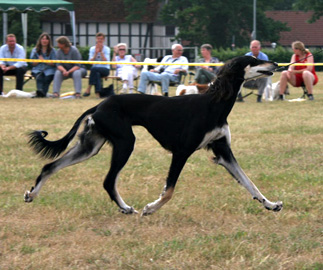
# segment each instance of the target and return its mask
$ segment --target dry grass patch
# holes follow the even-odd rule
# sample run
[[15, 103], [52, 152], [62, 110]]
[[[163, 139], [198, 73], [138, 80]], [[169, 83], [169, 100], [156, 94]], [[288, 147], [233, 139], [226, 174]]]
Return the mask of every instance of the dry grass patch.
[[[33, 129], [43, 129], [49, 131], [49, 139], [57, 139], [64, 135], [82, 112], [100, 102], [92, 96], [88, 99], [74, 100], [31, 99], [27, 100], [9, 99], [0, 101], [0, 269], [177, 269], [292, 269], [303, 270], [322, 269], [322, 205], [321, 201], [323, 172], [322, 167], [323, 137], [322, 133], [323, 75], [320, 73], [320, 83], [315, 89], [315, 101], [298, 103], [278, 102], [257, 104], [255, 96], [249, 96], [244, 104], [236, 104], [229, 118], [232, 135], [232, 148], [241, 166], [268, 199], [284, 201], [284, 209], [278, 213], [267, 212], [260, 204], [252, 200], [244, 188], [240, 187], [224, 169], [210, 162], [211, 153], [200, 151], [190, 157], [180, 177], [173, 199], [154, 215], [142, 218], [138, 215], [128, 216], [120, 214], [103, 189], [102, 183], [109, 167], [111, 150], [109, 145], [104, 146], [100, 154], [85, 162], [65, 169], [52, 177], [44, 186], [36, 200], [30, 204], [23, 203], [23, 192], [32, 186], [41, 168], [47, 161], [36, 157], [28, 147], [26, 133]], [[156, 199], [163, 188], [171, 157], [142, 127], [134, 127], [137, 138], [135, 151], [120, 176], [119, 191], [128, 204], [140, 210], [148, 203]], [[300, 96], [300, 90], [291, 88], [292, 98]], [[67, 81], [63, 85], [66, 91], [72, 90], [72, 83]], [[33, 91], [34, 82], [26, 84], [26, 91]]]

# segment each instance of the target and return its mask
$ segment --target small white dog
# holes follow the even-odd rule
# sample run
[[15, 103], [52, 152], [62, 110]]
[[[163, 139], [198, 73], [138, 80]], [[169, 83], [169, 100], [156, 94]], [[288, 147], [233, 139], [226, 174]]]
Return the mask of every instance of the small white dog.
[[183, 95], [199, 94], [203, 94], [204, 93], [208, 90], [209, 86], [209, 84], [200, 84], [194, 83], [196, 84], [187, 85], [189, 86], [183, 85], [179, 85], [177, 88], [176, 92], [176, 96]]
[[183, 85], [179, 85], [176, 90], [176, 96], [184, 95], [197, 94], [199, 93], [198, 89], [196, 85], [191, 85], [187, 86], [182, 84]]
[[13, 97], [18, 98], [31, 98], [36, 96], [36, 93], [34, 92], [28, 93], [30, 92], [25, 92], [20, 90], [12, 89], [14, 90], [10, 90], [7, 94], [4, 94], [0, 95], [0, 97], [7, 98]]
[[[278, 81], [278, 82], [270, 84], [268, 84], [264, 91], [263, 98], [267, 101], [269, 101], [278, 100], [280, 91], [280, 81]], [[289, 91], [288, 84], [285, 91], [285, 94], [289, 94]]]

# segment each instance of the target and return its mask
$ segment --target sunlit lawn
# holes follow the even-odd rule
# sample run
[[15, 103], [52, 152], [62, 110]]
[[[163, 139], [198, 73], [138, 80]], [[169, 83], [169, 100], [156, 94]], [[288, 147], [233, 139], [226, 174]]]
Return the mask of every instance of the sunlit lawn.
[[[229, 118], [232, 136], [232, 148], [240, 165], [267, 198], [284, 202], [283, 211], [276, 213], [267, 211], [257, 202], [221, 167], [210, 162], [211, 153], [202, 150], [191, 156], [181, 175], [172, 200], [155, 214], [146, 217], [122, 215], [103, 189], [102, 183], [109, 168], [111, 149], [109, 145], [104, 146], [99, 154], [88, 161], [62, 170], [50, 178], [32, 204], [26, 204], [23, 200], [24, 191], [30, 189], [44, 164], [50, 161], [37, 158], [28, 146], [26, 132], [35, 129], [43, 129], [49, 132], [48, 139], [55, 140], [66, 134], [78, 116], [84, 111], [100, 102], [94, 95], [80, 100], [36, 99], [0, 99], [0, 269], [205, 269], [297, 269], [301, 270], [323, 269], [322, 250], [322, 237], [323, 119], [323, 74], [319, 74], [320, 82], [314, 89], [315, 100], [302, 102], [265, 102], [257, 104], [255, 95], [248, 96], [245, 103], [236, 104]], [[126, 202], [140, 211], [148, 203], [157, 199], [164, 185], [171, 157], [142, 127], [134, 127], [137, 139], [135, 151], [120, 176], [118, 184], [120, 193]], [[72, 80], [63, 82], [62, 92], [73, 91]], [[296, 98], [302, 94], [301, 89], [291, 88], [289, 99]], [[6, 91], [14, 88], [14, 78], [4, 83]], [[25, 91], [35, 91], [35, 81], [25, 84]], [[87, 81], [83, 79], [83, 90], [87, 85]], [[277, 81], [279, 74], [275, 74], [273, 81]], [[173, 87], [171, 95], [176, 93]]]

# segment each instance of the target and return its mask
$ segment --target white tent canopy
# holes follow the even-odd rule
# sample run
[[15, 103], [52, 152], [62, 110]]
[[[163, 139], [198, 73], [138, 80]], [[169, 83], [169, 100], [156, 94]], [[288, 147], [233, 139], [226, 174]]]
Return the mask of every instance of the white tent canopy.
[[12, 10], [16, 10], [22, 12], [21, 14], [23, 30], [24, 42], [24, 47], [26, 51], [27, 45], [27, 17], [28, 11], [33, 11], [37, 12], [48, 11], [56, 12], [60, 10], [65, 10], [69, 12], [70, 16], [71, 23], [73, 36], [73, 40], [72, 41], [74, 45], [76, 43], [75, 24], [75, 19], [74, 4], [66, 1], [60, 0], [10, 0], [0, 0], [0, 9], [3, 13], [3, 43], [5, 43], [7, 33], [8, 17], [6, 12]]

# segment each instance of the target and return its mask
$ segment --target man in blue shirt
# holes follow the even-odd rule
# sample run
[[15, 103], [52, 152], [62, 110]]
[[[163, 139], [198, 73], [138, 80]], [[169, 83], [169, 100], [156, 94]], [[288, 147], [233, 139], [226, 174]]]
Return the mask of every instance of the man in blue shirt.
[[[25, 62], [2, 61], [0, 61], [0, 96], [3, 91], [3, 75], [16, 75], [16, 89], [23, 90], [24, 75], [27, 69], [27, 63]], [[16, 36], [13, 34], [8, 34], [6, 38], [6, 44], [0, 47], [0, 58], [16, 58], [25, 59], [26, 54], [25, 53], [24, 48], [20, 45], [16, 43]]]
[[[244, 83], [243, 87], [251, 89], [258, 89], [258, 91], [257, 102], [261, 102], [262, 96], [266, 87], [268, 83], [268, 78], [258, 78], [260, 79], [253, 80], [247, 81], [249, 82]], [[250, 44], [250, 50], [252, 50], [244, 55], [253, 56], [261, 60], [269, 61], [268, 60], [268, 56], [264, 53], [260, 51], [261, 49], [261, 43], [257, 40], [253, 40]], [[243, 101], [241, 94], [239, 94], [238, 99], [239, 102]]]

